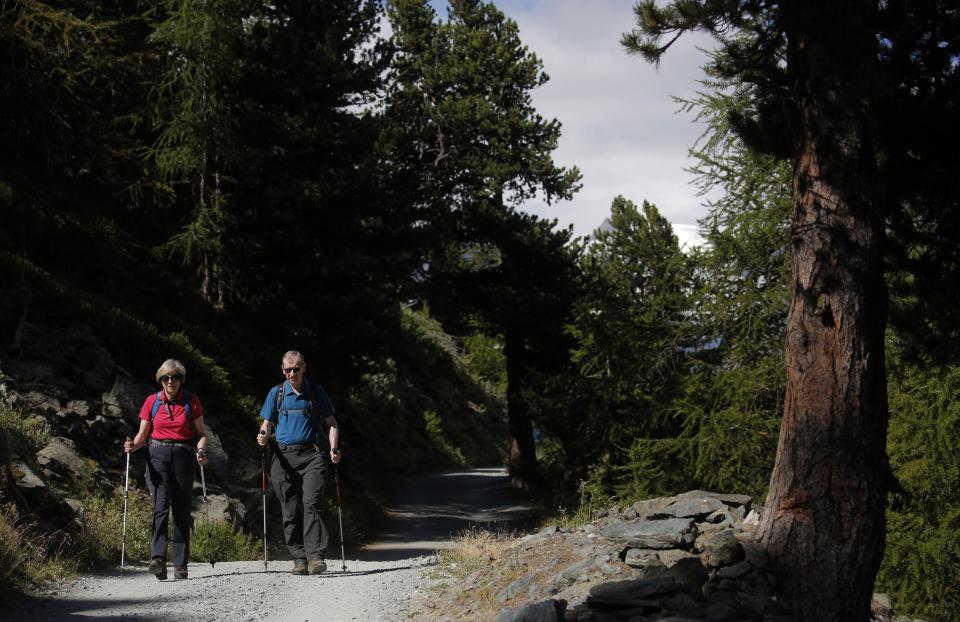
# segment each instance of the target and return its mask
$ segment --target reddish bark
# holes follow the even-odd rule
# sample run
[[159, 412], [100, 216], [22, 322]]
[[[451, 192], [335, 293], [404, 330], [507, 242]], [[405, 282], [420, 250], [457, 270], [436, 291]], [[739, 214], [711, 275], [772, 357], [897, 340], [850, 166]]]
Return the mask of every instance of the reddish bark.
[[[866, 26], [869, 3], [864, 3], [865, 14], [818, 0], [800, 4], [804, 14], [789, 42], [791, 68], [798, 81], [800, 126], [795, 144], [791, 277], [792, 298], [786, 334], [787, 387], [778, 450], [760, 533], [797, 616], [801, 620], [856, 622], [867, 619], [874, 581], [884, 551], [884, 511], [888, 472], [885, 450], [887, 415], [884, 345], [886, 300], [881, 249], [884, 228], [882, 184], [877, 171], [872, 124], [869, 113], [870, 73], [876, 57], [874, 36]], [[838, 63], [839, 52], [848, 55]]]

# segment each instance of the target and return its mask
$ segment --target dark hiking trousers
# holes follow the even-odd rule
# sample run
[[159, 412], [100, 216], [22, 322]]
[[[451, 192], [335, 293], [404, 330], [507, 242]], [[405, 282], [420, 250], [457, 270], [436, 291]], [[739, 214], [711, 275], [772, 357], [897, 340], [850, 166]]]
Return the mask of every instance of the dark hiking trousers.
[[166, 557], [169, 511], [172, 505], [173, 523], [173, 534], [172, 538], [173, 562], [175, 566], [186, 566], [189, 558], [189, 540], [191, 525], [192, 490], [195, 470], [195, 452], [190, 446], [158, 445], [151, 443], [149, 447], [149, 455], [147, 475], [147, 484], [154, 503], [152, 528], [151, 557]]
[[292, 559], [321, 559], [328, 544], [328, 532], [324, 519], [324, 493], [327, 469], [325, 455], [312, 445], [288, 446], [274, 446], [271, 464], [271, 476], [276, 494], [281, 501], [285, 542]]

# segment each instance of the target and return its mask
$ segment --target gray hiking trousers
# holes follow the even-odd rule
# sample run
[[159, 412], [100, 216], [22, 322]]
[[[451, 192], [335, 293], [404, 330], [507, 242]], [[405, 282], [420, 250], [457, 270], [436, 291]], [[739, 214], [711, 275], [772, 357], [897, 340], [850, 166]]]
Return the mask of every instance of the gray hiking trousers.
[[328, 544], [328, 531], [324, 519], [324, 494], [327, 472], [326, 455], [311, 444], [294, 446], [274, 445], [271, 462], [271, 477], [275, 492], [281, 503], [285, 542], [292, 559], [321, 559]]

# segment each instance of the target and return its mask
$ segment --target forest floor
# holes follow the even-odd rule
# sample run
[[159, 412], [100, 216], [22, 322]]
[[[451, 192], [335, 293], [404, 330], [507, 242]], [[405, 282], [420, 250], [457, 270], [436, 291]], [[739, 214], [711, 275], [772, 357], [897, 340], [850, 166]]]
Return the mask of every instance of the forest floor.
[[[291, 561], [270, 561], [265, 570], [263, 560], [210, 564], [190, 563], [188, 580], [171, 579], [159, 582], [142, 563], [127, 568], [122, 579], [117, 572], [83, 575], [77, 580], [0, 612], [0, 620], [48, 621], [91, 617], [100, 620], [204, 620], [217, 622], [315, 620], [334, 622], [405, 619], [412, 597], [422, 594], [432, 581], [424, 576], [435, 562], [437, 550], [452, 547], [452, 538], [467, 530], [479, 528], [502, 532], [530, 526], [531, 508], [510, 489], [503, 469], [475, 469], [407, 478], [398, 481], [387, 507], [387, 523], [377, 539], [342, 561], [332, 545], [328, 551], [328, 571], [320, 576], [290, 576]], [[332, 534], [338, 531], [336, 515], [327, 517]]]

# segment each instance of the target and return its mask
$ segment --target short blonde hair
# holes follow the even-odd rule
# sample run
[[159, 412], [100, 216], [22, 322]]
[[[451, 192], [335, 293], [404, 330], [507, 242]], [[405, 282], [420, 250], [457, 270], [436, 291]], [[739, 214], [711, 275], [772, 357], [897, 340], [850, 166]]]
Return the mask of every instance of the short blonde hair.
[[185, 381], [186, 373], [184, 365], [179, 360], [173, 359], [166, 359], [156, 372], [156, 381], [159, 383], [162, 377], [169, 375], [180, 375]]

